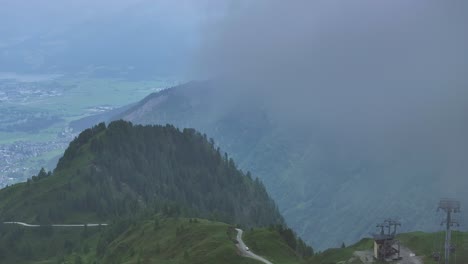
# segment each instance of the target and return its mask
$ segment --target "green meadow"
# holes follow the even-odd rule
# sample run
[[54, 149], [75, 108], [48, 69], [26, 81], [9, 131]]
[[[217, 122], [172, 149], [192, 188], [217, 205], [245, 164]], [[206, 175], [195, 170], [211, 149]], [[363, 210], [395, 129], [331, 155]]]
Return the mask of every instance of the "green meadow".
[[[13, 164], [12, 169], [0, 171], [0, 176], [23, 180], [39, 170], [42, 166], [46, 166], [50, 161], [60, 156], [70, 140], [81, 131], [72, 131], [68, 129], [70, 122], [89, 116], [98, 114], [136, 102], [152, 93], [178, 84], [176, 80], [165, 78], [155, 78], [151, 80], [133, 80], [96, 78], [69, 76], [65, 76], [52, 79], [32, 81], [27, 82], [22, 80], [0, 82], [0, 91], [8, 95], [8, 99], [0, 102], [0, 145], [1, 149], [8, 149], [14, 142], [21, 142], [22, 156], [9, 160], [7, 164]], [[19, 154], [14, 150], [10, 150], [9, 156]]]

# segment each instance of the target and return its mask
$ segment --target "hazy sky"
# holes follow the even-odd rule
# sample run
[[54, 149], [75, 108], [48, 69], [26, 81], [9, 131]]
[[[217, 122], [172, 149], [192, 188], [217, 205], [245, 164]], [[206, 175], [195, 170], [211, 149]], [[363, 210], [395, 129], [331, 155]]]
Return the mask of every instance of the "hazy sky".
[[[215, 78], [221, 81], [218, 88], [227, 97], [215, 99], [225, 108], [227, 98], [240, 109], [242, 101], [253, 100], [267, 109], [270, 118], [292, 130], [323, 131], [329, 138], [330, 146], [344, 149], [345, 160], [364, 160], [368, 166], [377, 164], [375, 179], [379, 178], [379, 163], [390, 163], [396, 174], [407, 168], [424, 168], [438, 176], [423, 186], [440, 186], [440, 195], [462, 198], [467, 202], [468, 168], [468, 0], [74, 0], [0, 0], [0, 69], [10, 69], [17, 61], [23, 61], [33, 70], [47, 70], [60, 73], [66, 66], [72, 72], [88, 66], [131, 66], [138, 72], [155, 68], [150, 74], [172, 67], [175, 72], [189, 72], [193, 79]], [[24, 65], [18, 64], [17, 69], [21, 70]], [[224, 109], [215, 111], [221, 115]]]
[[205, 23], [222, 15], [225, 1], [203, 0], [176, 0], [101, 0], [97, 1], [85, 0], [0, 0], [0, 71], [36, 71], [66, 73], [77, 72], [90, 67], [116, 68], [121, 69], [131, 68], [140, 73], [145, 72], [162, 75], [166, 72], [184, 72], [191, 62], [201, 40], [201, 29]]
[[117, 1], [102, 1], [80, 0], [76, 1], [44, 0], [37, 0], [33, 1], [23, 0], [1, 0], [0, 19], [0, 31], [8, 37], [18, 37], [27, 36], [34, 34], [44, 33], [65, 27], [75, 23], [83, 22], [88, 19], [94, 18], [99, 15], [107, 15], [121, 10], [130, 5], [130, 1], [115, 0]]
[[36, 0], [32, 1], [26, 0], [0, 0], [1, 7], [0, 12], [0, 32], [8, 36], [24, 36], [33, 33], [45, 34], [48, 31], [52, 31], [85, 22], [101, 18], [116, 16], [120, 16], [124, 20], [126, 14], [139, 13], [142, 17], [150, 15], [158, 18], [169, 26], [176, 28], [184, 25], [187, 29], [196, 30], [206, 20], [221, 16], [225, 11], [225, 7], [228, 2], [223, 0], [219, 1], [211, 0], [121, 0]]
[[[93, 48], [99, 53], [109, 52], [103, 62], [112, 63], [122, 57], [134, 66], [140, 61], [164, 65], [174, 59], [177, 54], [183, 54], [180, 65], [190, 65], [194, 78], [216, 77], [227, 81], [222, 85], [225, 91], [258, 98], [278, 117], [314, 126], [322, 126], [343, 134], [345, 140], [354, 136], [375, 142], [386, 142], [385, 148], [396, 142], [410, 148], [407, 142], [416, 142], [420, 145], [433, 145], [450, 164], [457, 172], [468, 163], [468, 141], [465, 136], [468, 132], [468, 15], [468, 0], [441, 1], [433, 0], [315, 0], [254, 0], [219, 1], [215, 0], [103, 0], [99, 1], [85, 0], [68, 1], [60, 0], [1, 0], [0, 17], [0, 56], [4, 45], [33, 36], [49, 36], [47, 40], [39, 39], [38, 44], [60, 43], [59, 48], [34, 50], [35, 41], [18, 54], [34, 51], [29, 57], [40, 57], [39, 62], [47, 61], [48, 52], [69, 48], [67, 55], [79, 54], [76, 60], [86, 57], [93, 59]], [[112, 52], [106, 49], [115, 42], [131, 41]], [[110, 44], [104, 41], [106, 31], [114, 31]], [[163, 54], [149, 60], [144, 59], [153, 53]], [[69, 31], [67, 35], [55, 34], [61, 31]], [[148, 39], [146, 35], [156, 35], [154, 39]], [[103, 42], [95, 46], [86, 43]], [[99, 31], [88, 30], [99, 26]], [[147, 41], [152, 45], [141, 47]], [[74, 40], [84, 44], [74, 45]], [[166, 32], [158, 38], [160, 31]]]
[[461, 195], [465, 190], [460, 183], [468, 183], [468, 50], [468, 1], [403, 0], [381, 1], [370, 0], [342, 1], [336, 0], [306, 1], [259, 0], [255, 1], [239, 1], [229, 6], [228, 14], [222, 21], [206, 29], [200, 64], [205, 74], [224, 78], [229, 92], [241, 92], [245, 96], [257, 97], [278, 117], [314, 128], [320, 127], [339, 137], [335, 139], [350, 144], [357, 141], [363, 149], [372, 148], [376, 156], [387, 157], [401, 153], [411, 156], [420, 156], [422, 161], [437, 160], [440, 167], [440, 176], [445, 185]]
[[351, 115], [366, 119], [386, 118], [385, 123], [396, 119], [400, 121], [408, 115], [416, 115], [434, 110], [441, 116], [438, 108], [450, 105], [451, 109], [464, 106], [468, 87], [468, 32], [466, 28], [468, 7], [467, 1], [439, 1], [415, 0], [377, 1], [371, 0], [349, 1], [328, 0], [324, 1], [305, 1], [257, 0], [231, 5], [227, 18], [206, 31], [202, 63], [209, 74], [226, 77], [236, 82], [237, 89], [246, 89], [257, 92], [262, 91], [271, 97], [277, 97], [274, 105], [294, 108], [303, 107], [299, 112], [326, 112], [332, 117], [347, 118]]

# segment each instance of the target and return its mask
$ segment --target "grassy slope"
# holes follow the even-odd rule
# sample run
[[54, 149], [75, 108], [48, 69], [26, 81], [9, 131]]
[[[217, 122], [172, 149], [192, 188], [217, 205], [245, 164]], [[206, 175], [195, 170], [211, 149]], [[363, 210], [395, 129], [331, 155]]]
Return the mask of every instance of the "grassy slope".
[[[402, 244], [415, 252], [418, 256], [422, 256], [425, 264], [436, 264], [431, 257], [433, 251], [435, 251], [438, 245], [440, 251], [442, 250], [441, 246], [444, 239], [444, 233], [435, 233], [414, 232], [410, 233], [400, 234], [398, 237]], [[313, 264], [337, 263], [341, 261], [347, 261], [353, 258], [353, 254], [355, 251], [372, 250], [373, 244], [372, 239], [366, 238], [355, 244], [344, 249], [338, 248], [325, 250], [325, 251], [315, 255], [308, 263]], [[468, 263], [468, 233], [454, 232], [452, 237], [454, 242], [457, 246], [457, 253], [451, 256], [451, 263]], [[357, 258], [352, 263], [361, 263]]]
[[[347, 261], [352, 258], [355, 251], [371, 250], [374, 242], [370, 239], [366, 238], [355, 244], [345, 248], [334, 248], [325, 250], [325, 251], [315, 255], [310, 261], [309, 263], [314, 263], [312, 264], [318, 263], [322, 264], [329, 263], [337, 263], [341, 261]], [[361, 263], [357, 259], [350, 263]]]
[[[103, 256], [97, 256], [96, 249], [98, 242], [106, 231], [106, 227], [87, 229], [87, 235], [84, 235], [84, 228], [54, 228], [52, 232], [38, 229], [13, 226], [4, 226], [7, 228], [21, 230], [21, 236], [13, 242], [13, 246], [23, 250], [29, 248], [31, 258], [27, 259], [18, 259], [15, 254], [9, 254], [8, 249], [1, 252], [6, 263], [33, 264], [74, 263], [77, 257], [81, 258], [83, 263], [116, 263], [129, 264], [134, 263], [183, 264], [257, 264], [261, 262], [239, 256], [235, 245], [232, 240], [233, 234], [229, 234], [230, 226], [222, 223], [199, 219], [195, 222], [185, 218], [159, 218], [157, 226], [154, 220], [146, 220], [138, 222], [128, 228], [108, 245]], [[245, 232], [244, 241], [258, 254], [264, 256], [274, 263], [291, 264], [304, 264], [283, 241], [277, 233], [264, 229]], [[64, 249], [65, 241], [71, 241], [71, 250]]]
[[138, 263], [138, 259], [142, 263], [186, 263], [215, 264], [219, 263], [234, 264], [254, 264], [258, 262], [237, 255], [237, 250], [234, 243], [230, 238], [227, 232], [229, 227], [227, 224], [198, 219], [198, 223], [192, 223], [187, 219], [171, 219], [162, 221], [156, 229], [153, 221], [146, 221], [141, 224], [130, 229], [110, 244], [104, 259], [104, 263], [115, 263], [116, 259], [120, 263]]
[[83, 227], [69, 228], [29, 228], [13, 225], [2, 225], [0, 235], [0, 247], [1, 263], [16, 263], [20, 264], [25, 263], [57, 263], [57, 261], [65, 256], [70, 256], [78, 252], [90, 252], [95, 250], [95, 246], [100, 233], [105, 230], [97, 228], [89, 228], [85, 231]]
[[[130, 263], [191, 264], [219, 264], [254, 264], [259, 262], [238, 256], [235, 246], [228, 231], [230, 226], [222, 223], [198, 219], [198, 223], [192, 222], [188, 219], [182, 218], [160, 218], [156, 226], [153, 220], [140, 221], [130, 227], [107, 246], [105, 256], [96, 257], [96, 246], [101, 235], [105, 228], [99, 229], [88, 228], [88, 234], [84, 236], [83, 228], [75, 228], [71, 229], [61, 228], [56, 229], [52, 232], [37, 229], [9, 226], [2, 227], [22, 230], [20, 238], [15, 240], [13, 246], [21, 248], [31, 248], [31, 253], [34, 257], [29, 260], [22, 260], [8, 254], [9, 248], [5, 247], [0, 252], [5, 263], [46, 264], [58, 263], [61, 259], [68, 263], [73, 263], [79, 255], [84, 263]], [[282, 240], [276, 232], [265, 229], [255, 229], [244, 232], [244, 241], [256, 253], [265, 257], [274, 263], [289, 264], [300, 264], [304, 263], [313, 264], [337, 263], [341, 261], [347, 261], [352, 258], [355, 251], [372, 249], [372, 239], [364, 239], [356, 244], [343, 249], [329, 249], [316, 255], [308, 261], [300, 260]], [[413, 250], [418, 255], [427, 256], [432, 253], [434, 241], [443, 238], [443, 233], [429, 233], [415, 232], [400, 235], [399, 238], [403, 244]], [[457, 263], [467, 263], [468, 243], [468, 233], [461, 233], [455, 232], [453, 236], [458, 245]], [[73, 249], [69, 251], [65, 250], [63, 245], [65, 240], [72, 241]], [[435, 263], [429, 258], [425, 258], [423, 263]], [[357, 260], [351, 263], [361, 263]], [[454, 255], [451, 260], [456, 260]]]
[[[418, 255], [423, 256], [424, 260], [424, 263], [430, 264], [432, 263], [437, 263], [430, 257], [434, 251], [440, 251], [443, 255], [443, 243], [445, 234], [440, 232], [436, 233], [413, 232], [411, 233], [401, 234], [399, 237], [400, 241], [406, 246], [412, 250]], [[452, 254], [451, 259], [451, 263], [468, 263], [468, 233], [456, 232], [452, 232], [452, 242], [456, 245], [457, 249], [456, 254]]]
[[[116, 238], [108, 245], [103, 256], [96, 256], [96, 247], [102, 234], [106, 231], [103, 226], [101, 231], [97, 228], [88, 228], [87, 235], [83, 234], [83, 228], [57, 228], [47, 234], [38, 229], [10, 226], [5, 226], [8, 228], [21, 230], [22, 236], [12, 243], [16, 247], [29, 249], [31, 257], [27, 259], [19, 259], [12, 254], [8, 254], [8, 248], [2, 251], [2, 260], [6, 263], [32, 264], [73, 263], [79, 257], [83, 263], [120, 263], [124, 264], [141, 263], [176, 264], [180, 263], [189, 264], [259, 264], [257, 261], [239, 256], [234, 243], [229, 236], [227, 232], [230, 226], [222, 223], [198, 219], [196, 223], [184, 218], [159, 219], [159, 223], [155, 229], [154, 221], [150, 220], [137, 222]], [[73, 249], [64, 251], [64, 244], [66, 240], [71, 241]]]
[[[54, 176], [45, 178], [37, 182], [21, 183], [13, 185], [0, 191], [0, 204], [1, 220], [8, 221], [21, 221], [31, 223], [38, 223], [37, 218], [38, 214], [45, 212], [50, 208], [54, 208], [53, 204], [58, 204], [60, 200], [59, 194], [65, 190], [67, 185], [71, 185], [74, 190], [78, 190], [85, 191], [84, 186], [79, 186], [80, 182], [72, 176], [78, 168], [87, 168], [89, 160], [93, 158], [88, 150], [89, 146], [87, 145], [80, 151], [85, 154], [74, 160], [70, 167], [60, 171]], [[69, 215], [62, 223], [93, 222], [100, 220], [95, 216], [82, 216]], [[17, 201], [23, 201], [21, 204]]]
[[[166, 218], [162, 220], [155, 230], [154, 220], [141, 220], [127, 229], [111, 240], [106, 249], [104, 256], [97, 256], [97, 247], [100, 241], [110, 227], [92, 228], [87, 228], [87, 234], [83, 236], [84, 228], [32, 228], [10, 225], [0, 226], [0, 259], [6, 263], [32, 263], [36, 264], [67, 263], [76, 263], [79, 257], [83, 263], [147, 263], [199, 263], [254, 264], [259, 262], [254, 260], [238, 256], [236, 248], [232, 238], [232, 234], [228, 234], [229, 225], [222, 223], [200, 220], [196, 223], [192, 223], [187, 219]], [[35, 182], [22, 183], [11, 186], [0, 191], [0, 210], [2, 214], [0, 220], [7, 221], [21, 221], [31, 223], [42, 223], [37, 217], [60, 203], [60, 193], [76, 196], [81, 194], [88, 187], [75, 175], [78, 169], [85, 171], [93, 157], [89, 150], [89, 144], [85, 144], [79, 151], [83, 154], [76, 157], [67, 167], [56, 171], [53, 176], [47, 177]], [[83, 223], [110, 222], [100, 218], [94, 213], [89, 214], [69, 212], [61, 223]]]
[[244, 233], [243, 239], [247, 246], [248, 246], [258, 255], [262, 256], [267, 259], [274, 263], [289, 264], [297, 264], [304, 263], [296, 254], [283, 240], [279, 234], [275, 231], [267, 229], [253, 229]]

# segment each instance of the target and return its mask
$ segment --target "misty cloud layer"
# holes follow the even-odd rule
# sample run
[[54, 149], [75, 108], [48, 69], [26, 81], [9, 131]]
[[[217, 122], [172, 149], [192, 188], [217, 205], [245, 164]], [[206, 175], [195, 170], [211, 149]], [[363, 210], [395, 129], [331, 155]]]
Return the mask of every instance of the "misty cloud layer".
[[[445, 171], [444, 178], [457, 180], [461, 177], [467, 183], [468, 145], [468, 42], [467, 18], [468, 4], [464, 1], [370, 1], [300, 1], [260, 0], [256, 1], [237, 1], [231, 5], [227, 16], [222, 22], [207, 29], [201, 65], [206, 72], [224, 80], [227, 87], [246, 96], [258, 97], [279, 117], [315, 127], [324, 127], [341, 136], [345, 142], [357, 141], [364, 148], [368, 147], [378, 151], [392, 149], [392, 155], [400, 151], [433, 151]], [[461, 193], [461, 189], [450, 183]]]
[[207, 31], [205, 59], [209, 72], [237, 80], [266, 84], [254, 88], [282, 94], [286, 91], [309, 95], [306, 101], [317, 98], [321, 101], [325, 98], [338, 99], [342, 97], [356, 100], [341, 99], [339, 103], [357, 101], [371, 107], [376, 99], [379, 103], [393, 99], [403, 100], [402, 105], [408, 105], [412, 99], [424, 103], [429, 99], [464, 91], [466, 83], [468, 34], [466, 29], [467, 19], [463, 8], [468, 9], [468, 5], [461, 1], [448, 3], [439, 1], [369, 1], [247, 1], [243, 4], [233, 4], [227, 19]]
[[221, 15], [224, 9], [222, 1], [204, 0], [197, 1], [187, 0], [172, 1], [168, 0], [105, 0], [100, 1], [82, 0], [52, 0], [38, 1], [16, 0], [1, 0], [0, 13], [0, 71], [52, 73], [74, 73], [99, 69], [110, 70], [117, 74], [131, 70], [131, 75], [139, 78], [157, 75], [183, 75], [200, 43], [200, 27], [205, 22]]
[[[305, 140], [312, 151], [318, 150], [314, 160], [304, 160], [312, 169], [327, 167], [318, 175], [311, 175], [300, 159], [294, 161], [306, 169], [291, 170], [290, 189], [298, 199], [314, 197], [305, 190], [304, 198], [298, 187], [312, 189], [316, 181], [293, 181], [305, 177], [328, 177], [317, 208], [314, 198], [306, 201], [310, 205], [295, 215], [303, 216], [317, 212], [333, 215], [335, 206], [346, 209], [348, 214], [356, 212], [362, 201], [369, 201], [375, 192], [384, 191], [386, 201], [396, 210], [407, 202], [395, 203], [401, 193], [412, 199], [411, 205], [416, 207], [425, 202], [424, 211], [429, 212], [441, 196], [455, 197], [464, 200], [467, 208], [466, 188], [468, 182], [468, 0], [240, 0], [146, 0], [60, 1], [0, 0], [0, 69], [64, 71], [76, 72], [88, 67], [109, 66], [134, 69], [135, 74], [145, 70], [153, 74], [172, 68], [172, 72], [183, 74], [187, 67], [196, 79], [217, 79], [219, 89], [212, 99], [216, 117], [254, 102], [267, 112], [284, 137], [300, 134], [312, 135]], [[311, 236], [320, 232], [344, 235], [336, 226], [326, 230], [327, 223], [322, 223], [320, 230], [306, 219], [288, 219], [299, 233]], [[349, 189], [343, 189], [341, 196], [331, 192], [342, 176], [358, 176]], [[398, 189], [402, 193], [359, 186], [359, 180], [369, 185], [383, 182]], [[401, 209], [416, 226], [418, 221], [436, 222], [412, 214], [410, 205]], [[390, 179], [393, 175], [404, 184], [409, 183], [416, 196]], [[278, 198], [286, 217], [293, 214], [287, 211], [292, 206]], [[415, 173], [428, 174], [428, 183], [423, 183]], [[358, 167], [356, 175], [350, 175], [347, 165]], [[358, 227], [365, 229], [371, 220], [367, 219]], [[404, 179], [398, 175], [415, 175], [414, 179]], [[333, 206], [321, 202], [332, 201]]]

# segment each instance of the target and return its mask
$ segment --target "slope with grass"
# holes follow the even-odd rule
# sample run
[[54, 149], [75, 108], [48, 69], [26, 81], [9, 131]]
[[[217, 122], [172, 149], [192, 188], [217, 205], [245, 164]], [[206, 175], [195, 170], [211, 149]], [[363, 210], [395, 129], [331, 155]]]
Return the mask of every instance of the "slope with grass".
[[263, 257], [272, 263], [293, 264], [298, 264], [305, 263], [306, 259], [312, 256], [313, 252], [310, 248], [308, 253], [304, 252], [304, 249], [299, 249], [296, 243], [297, 243], [298, 239], [294, 238], [294, 244], [288, 243], [289, 242], [275, 227], [269, 227], [271, 228], [252, 229], [244, 233], [244, 243], [256, 254]]
[[228, 231], [233, 228], [227, 224], [200, 219], [172, 218], [155, 216], [150, 219], [131, 220], [115, 222], [113, 226], [98, 228], [53, 228], [49, 227], [39, 228], [31, 228], [8, 226], [2, 226], [0, 233], [0, 252], [2, 263], [113, 263], [198, 263], [254, 264], [258, 262], [237, 255], [235, 244], [229, 236]]
[[[237, 224], [247, 227], [259, 227], [284, 223], [275, 204], [259, 180], [237, 169], [234, 161], [214, 147], [214, 143], [192, 129], [179, 130], [172, 126], [136, 126], [124, 121], [116, 121], [106, 126], [102, 124], [84, 131], [70, 144], [53, 173], [42, 170], [26, 182], [14, 185], [0, 190], [0, 222], [22, 222], [37, 226], [3, 225], [0, 229], [0, 257], [10, 263], [61, 263], [65, 260], [74, 263], [230, 263], [253, 263], [238, 256], [230, 231], [230, 225]], [[108, 223], [109, 226], [87, 227], [52, 226], [58, 224]], [[210, 219], [191, 221], [192, 217]]]
[[[442, 257], [444, 253], [444, 246], [445, 233], [441, 232], [435, 233], [413, 232], [399, 235], [399, 239], [403, 242], [402, 243], [414, 251], [418, 255], [423, 257], [424, 263], [429, 264], [438, 263], [431, 257], [434, 252], [440, 252]], [[450, 255], [451, 263], [468, 263], [468, 233], [455, 231], [456, 232], [452, 232], [452, 244], [456, 247], [456, 251]]]
[[232, 227], [226, 224], [199, 219], [189, 219], [183, 218], [173, 219], [148, 220], [140, 222], [126, 230], [114, 240], [108, 244], [102, 258], [103, 263], [159, 263], [163, 264], [176, 263], [213, 264], [217, 263], [236, 264], [254, 264], [258, 262], [238, 256], [234, 242], [229, 238], [229, 231]]
[[357, 251], [372, 250], [373, 244], [372, 239], [364, 238], [355, 244], [348, 247], [342, 248], [331, 248], [317, 254], [312, 258], [310, 260], [309, 264], [328, 264], [337, 263], [345, 261], [347, 263], [361, 263], [361, 261], [353, 254]]
[[[403, 246], [415, 253], [418, 258], [422, 258], [423, 263], [430, 264], [436, 264], [439, 263], [433, 260], [432, 255], [435, 252], [440, 252], [443, 256], [443, 244], [445, 233], [441, 232], [435, 233], [412, 232], [398, 235], [398, 238]], [[320, 264], [343, 263], [354, 263], [358, 264], [363, 262], [356, 255], [355, 253], [364, 251], [373, 252], [373, 240], [369, 238], [365, 238], [355, 244], [348, 247], [328, 249], [315, 255], [307, 261], [308, 264]], [[456, 252], [451, 254], [450, 259], [451, 259], [450, 263], [455, 264], [468, 263], [468, 233], [460, 232], [453, 232], [452, 237], [452, 241], [456, 248]]]

